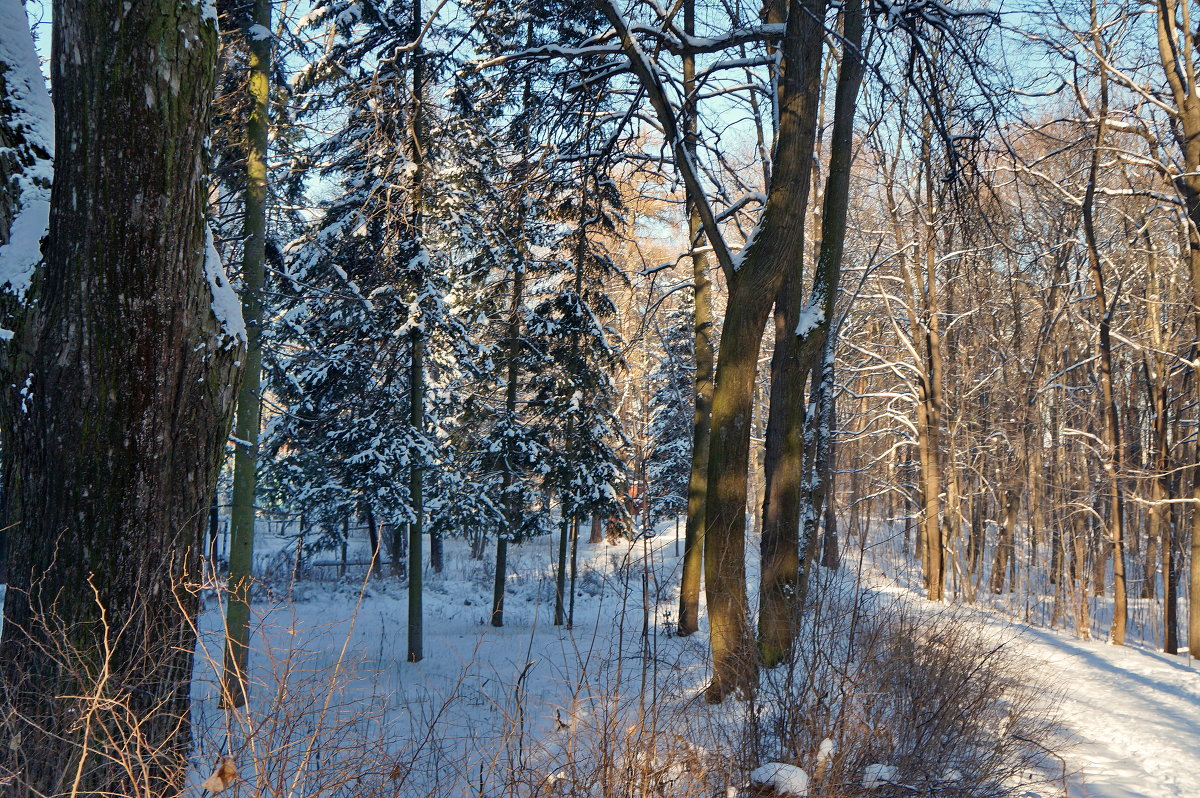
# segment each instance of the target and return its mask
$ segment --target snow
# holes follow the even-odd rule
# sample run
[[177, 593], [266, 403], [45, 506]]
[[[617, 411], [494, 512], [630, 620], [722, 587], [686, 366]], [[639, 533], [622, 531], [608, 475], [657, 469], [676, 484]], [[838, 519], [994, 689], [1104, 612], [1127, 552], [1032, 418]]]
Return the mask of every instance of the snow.
[[867, 765], [864, 769], [862, 783], [863, 788], [869, 790], [884, 786], [891, 783], [895, 778], [897, 774], [897, 769], [893, 766], [877, 763]]
[[1200, 674], [1194, 661], [1141, 648], [1113, 646], [1098, 640], [1084, 640], [1059, 632], [1027, 626], [1019, 640], [1027, 656], [1045, 666], [1062, 692], [1056, 702], [1073, 744], [1067, 752], [1068, 771], [1077, 771], [1069, 785], [1072, 798], [1191, 798], [1200, 795]]
[[[0, 0], [0, 62], [5, 68], [3, 79], [14, 112], [9, 124], [26, 140], [31, 152], [52, 155], [54, 147], [53, 109], [35, 49], [24, 6], [19, 0]], [[17, 179], [19, 195], [19, 208], [11, 226], [9, 242], [0, 248], [0, 290], [9, 290], [19, 299], [24, 296], [41, 256], [40, 245], [48, 226], [52, 164], [48, 158], [36, 157]]]
[[[990, 607], [957, 608], [957, 612], [1007, 641], [1057, 690], [1049, 698], [1066, 739], [1062, 755], [1068, 798], [1193, 798], [1200, 795], [1200, 661], [1165, 654], [1146, 642], [1119, 647], [1098, 639], [1084, 639], [1066, 631], [1047, 628], [1038, 612], [1021, 611], [999, 603]], [[897, 579], [877, 588], [882, 592], [902, 596], [917, 605], [939, 612], [945, 605], [926, 602], [915, 587], [919, 579], [912, 564], [904, 564], [894, 552], [876, 559], [873, 569], [881, 584], [887, 581], [877, 575], [881, 568]], [[962, 775], [950, 769], [942, 779], [955, 782]]]
[[733, 263], [734, 271], [738, 271], [750, 253], [757, 241], [760, 228], [757, 222], [746, 239], [742, 247], [733, 257]]
[[[337, 553], [315, 555], [305, 580], [275, 591], [274, 600], [256, 600], [255, 658], [261, 699], [272, 664], [303, 650], [313, 657], [304, 667], [319, 676], [345, 655], [365, 665], [354, 690], [367, 691], [391, 728], [403, 729], [401, 746], [437, 739], [441, 758], [472, 778], [429, 771], [414, 776], [423, 788], [438, 784], [440, 796], [468, 795], [461, 785], [477, 782], [479, 770], [502, 766], [498, 750], [513, 733], [510, 722], [517, 711], [523, 719], [525, 755], [541, 769], [543, 783], [569, 795], [579, 774], [577, 746], [599, 720], [616, 684], [629, 681], [632, 695], [647, 645], [653, 647], [650, 676], [666, 707], [674, 700], [695, 710], [694, 697], [706, 680], [705, 630], [690, 638], [669, 637], [678, 580], [679, 557], [668, 521], [649, 539], [580, 546], [580, 575], [573, 631], [551, 625], [557, 538], [548, 535], [511, 546], [504, 628], [489, 626], [492, 543], [482, 561], [469, 558], [464, 541], [448, 540], [445, 573], [425, 575], [425, 661], [404, 663], [406, 590], [392, 578], [372, 578], [363, 589], [364, 567], [351, 565], [345, 579], [335, 578]], [[1066, 736], [1063, 755], [1069, 798], [1194, 798], [1200, 791], [1200, 676], [1188, 660], [1136, 648], [1120, 648], [1043, 629], [1020, 626], [997, 610], [960, 610], [967, 620], [992, 631], [1030, 663], [1030, 674], [1045, 673], [1059, 690], [1052, 698]], [[208, 655], [200, 657], [195, 690], [197, 721], [204, 730], [196, 779], [207, 776], [221, 748], [212, 670], [219, 657], [220, 607], [210, 604], [202, 623]], [[810, 778], [802, 768], [772, 761], [749, 773], [749, 781], [787, 795], [806, 796]], [[289, 570], [294, 559], [289, 536], [261, 534], [256, 572]], [[864, 790], [876, 790], [893, 781], [899, 771], [885, 760], [864, 766], [859, 783]], [[907, 588], [870, 578], [871, 590], [939, 613], [944, 606], [926, 603]], [[659, 761], [665, 784], [689, 777], [679, 760]], [[353, 564], [370, 558], [361, 532], [347, 555]], [[834, 741], [825, 738], [816, 752], [816, 768], [835, 755]], [[644, 605], [640, 584], [644, 567], [653, 590]], [[951, 767], [941, 777], [948, 784], [963, 778]], [[642, 636], [644, 610], [649, 637]]]
[[[272, 589], [253, 601], [252, 702], [264, 723], [280, 663], [292, 663], [298, 677], [290, 689], [307, 697], [295, 703], [297, 714], [310, 706], [307, 692], [336, 684], [343, 728], [368, 726], [367, 720], [347, 722], [347, 713], [366, 713], [378, 719], [392, 748], [406, 752], [407, 782], [397, 787], [397, 795], [477, 796], [480, 778], [502, 783], [513, 756], [564, 795], [577, 794], [598, 754], [587, 749], [597, 726], [610, 721], [617, 696], [625, 708], [644, 677], [667, 707], [693, 700], [706, 681], [704, 636], [672, 637], [680, 552], [666, 524], [654, 539], [593, 544], [581, 540], [573, 629], [553, 625], [556, 536], [541, 536], [510, 546], [504, 627], [489, 625], [494, 542], [480, 561], [471, 558], [466, 540], [446, 540], [446, 569], [441, 575], [426, 569], [424, 598], [425, 660], [406, 662], [407, 587], [390, 576], [364, 581], [366, 565], [350, 565], [345, 578], [338, 578], [338, 550], [312, 555], [302, 581], [287, 580], [295, 556], [290, 537], [260, 521], [254, 570]], [[232, 745], [243, 773], [250, 778], [241, 744], [228, 738], [214, 689], [220, 661], [223, 608], [210, 592], [201, 619], [201, 639], [193, 690], [193, 716], [198, 728], [193, 783], [198, 786]], [[680, 759], [662, 759], [630, 738], [630, 747], [613, 755], [654, 758], [662, 783], [682, 784], [695, 776], [683, 771]], [[370, 559], [364, 530], [353, 534], [348, 556], [352, 563]], [[343, 661], [347, 675], [332, 681], [327, 675]], [[647, 595], [641, 579], [651, 573]]]
[[822, 305], [815, 296], [805, 307], [802, 311], [795, 330], [795, 336], [803, 338], [818, 328], [824, 321], [824, 313]]
[[211, 23], [214, 28], [218, 27], [218, 17], [216, 0], [201, 0], [200, 6], [201, 12], [201, 18], [203, 22]]
[[240, 302], [228, 279], [215, 244], [211, 228], [206, 227], [205, 273], [212, 295], [211, 308], [222, 329], [223, 334], [233, 341], [247, 342], [246, 328]]
[[805, 798], [808, 791], [809, 778], [807, 773], [802, 769], [796, 766], [784, 763], [772, 762], [755, 769], [750, 775], [751, 784], [763, 787], [773, 787], [779, 794], [793, 798]]

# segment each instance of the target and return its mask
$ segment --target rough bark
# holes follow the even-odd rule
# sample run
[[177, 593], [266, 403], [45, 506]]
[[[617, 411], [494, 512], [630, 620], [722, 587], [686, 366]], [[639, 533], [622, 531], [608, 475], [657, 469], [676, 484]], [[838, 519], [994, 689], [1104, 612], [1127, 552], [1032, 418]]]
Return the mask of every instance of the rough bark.
[[[189, 702], [196, 602], [187, 582], [198, 575], [205, 523], [233, 407], [241, 342], [217, 317], [205, 256], [205, 192], [202, 152], [213, 89], [216, 30], [197, 5], [158, 0], [129, 6], [114, 0], [64, 0], [55, 5], [52, 65], [58, 156], [45, 264], [31, 287], [32, 302], [14, 339], [14, 365], [26, 379], [6, 396], [14, 422], [4, 430], [5, 475], [3, 521], [13, 540], [1, 655], [10, 723], [0, 759], [26, 783], [8, 794], [176, 793], [182, 785], [190, 734]], [[136, 773], [125, 772], [103, 756], [129, 732], [128, 718], [137, 718], [140, 739], [132, 743]], [[129, 715], [70, 697], [91, 691], [123, 703]]]
[[807, 194], [807, 177], [811, 169], [812, 144], [805, 131], [817, 114], [818, 93], [810, 90], [821, 65], [823, 1], [791, 2], [782, 49], [778, 130], [772, 170], [773, 179], [757, 235], [745, 250], [740, 268], [729, 276], [729, 299], [717, 363], [711, 425], [704, 558], [714, 675], [706, 697], [716, 702], [733, 692], [748, 693], [755, 687], [758, 657], [749, 626], [745, 579], [745, 534], [752, 400], [759, 348], [771, 306], [790, 264], [802, 256], [804, 213], [799, 203]]
[[[821, 242], [809, 298], [803, 302], [799, 259], [785, 278], [776, 301], [777, 334], [766, 441], [767, 486], [763, 513], [761, 603], [758, 644], [765, 664], [771, 666], [783, 661], [792, 647], [797, 617], [806, 597], [807, 569], [818, 541], [817, 528], [829, 485], [828, 460], [831, 451], [832, 347], [836, 342], [833, 324], [845, 238], [855, 111], [862, 72], [860, 48], [862, 28], [861, 7], [854, 1], [847, 5], [844, 16], [844, 49], [835, 92], [830, 159], [821, 215]], [[808, 78], [820, 83], [820, 52], [804, 65], [814, 71]], [[805, 408], [804, 382], [812, 373], [814, 406]], [[803, 135], [815, 134], [815, 116], [812, 129], [802, 129]]]

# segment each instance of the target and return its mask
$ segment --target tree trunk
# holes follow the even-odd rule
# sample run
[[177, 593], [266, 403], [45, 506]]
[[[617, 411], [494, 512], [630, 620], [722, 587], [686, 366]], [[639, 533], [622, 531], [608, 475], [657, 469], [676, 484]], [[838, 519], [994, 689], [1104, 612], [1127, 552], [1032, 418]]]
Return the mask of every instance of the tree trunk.
[[363, 510], [367, 524], [371, 555], [370, 574], [374, 575], [380, 572], [381, 568], [381, 553], [380, 536], [375, 515], [370, 505], [365, 505]]
[[[830, 159], [821, 218], [821, 242], [810, 295], [802, 305], [799, 268], [795, 268], [786, 276], [776, 300], [776, 350], [772, 365], [771, 403], [766, 436], [767, 488], [763, 512], [760, 648], [765, 664], [773, 667], [791, 651], [798, 616], [807, 596], [808, 570], [815, 559], [820, 513], [829, 495], [833, 438], [833, 347], [837, 344], [834, 320], [847, 220], [854, 120], [862, 71], [861, 53], [862, 15], [859, 3], [851, 1], [843, 13], [845, 45], [836, 87]], [[805, 409], [804, 382], [811, 374], [813, 403]], [[813, 82], [819, 84], [820, 52], [813, 67]], [[815, 135], [815, 126], [801, 130], [804, 136]]]
[[[243, 228], [242, 309], [247, 331], [245, 370], [237, 401], [229, 558], [227, 617], [222, 699], [228, 706], [242, 707], [247, 699], [247, 674], [250, 627], [250, 597], [256, 512], [257, 469], [261, 420], [261, 390], [263, 291], [265, 282], [265, 248], [267, 201], [267, 171], [271, 37], [257, 36], [247, 29], [248, 63], [248, 89], [251, 105], [247, 121], [245, 215]], [[254, 0], [252, 24], [271, 30], [271, 0]]]
[[[1108, 86], [1106, 69], [1102, 64], [1099, 68], [1100, 80], [1100, 106], [1095, 140], [1090, 160], [1087, 185], [1082, 205], [1082, 219], [1098, 325], [1097, 353], [1099, 360], [1098, 378], [1101, 390], [1101, 410], [1105, 456], [1104, 469], [1109, 488], [1108, 531], [1112, 546], [1114, 610], [1110, 640], [1115, 645], [1124, 645], [1127, 620], [1127, 608], [1124, 539], [1123, 497], [1120, 476], [1122, 460], [1120, 432], [1112, 369], [1111, 319], [1095, 225], [1095, 199], [1099, 174], [1100, 156], [1104, 143], [1108, 109]], [[1099, 46], [1099, 34], [1094, 31], [1095, 42]], [[1093, 29], [1097, 23], [1093, 18]]]
[[704, 559], [714, 676], [705, 698], [718, 702], [731, 692], [750, 693], [756, 685], [757, 656], [749, 626], [745, 579], [745, 532], [752, 402], [758, 354], [764, 327], [780, 283], [797, 258], [801, 258], [805, 215], [801, 202], [807, 195], [813, 145], [805, 132], [816, 116], [819, 97], [812, 85], [820, 75], [824, 1], [791, 2], [782, 49], [779, 125], [774, 158], [772, 183], [756, 237], [745, 248], [740, 269], [729, 274], [729, 298], [717, 364], [711, 423]]
[[1003, 520], [999, 532], [990, 579], [990, 591], [994, 594], [1004, 593], [1006, 577], [1014, 556], [1013, 552], [1019, 503], [1018, 495], [1016, 490], [1010, 488], [1005, 491], [1003, 510]]
[[[4, 502], [0, 527], [11, 526], [12, 552], [0, 660], [6, 673], [7, 726], [0, 764], [22, 780], [9, 794], [176, 794], [182, 789], [190, 738], [190, 697], [197, 603], [188, 583], [199, 576], [205, 521], [229, 427], [244, 339], [233, 296], [216, 260], [206, 258], [203, 152], [213, 88], [216, 29], [197, 4], [64, 0], [56, 5], [52, 64], [57, 141], [63, 142], [56, 166], [45, 267], [36, 275], [12, 351], [16, 372], [27, 375], [20, 389], [6, 389], [12, 424], [4, 424]], [[135, 719], [137, 736], [121, 748], [132, 774], [117, 765], [111, 735], [124, 737], [134, 732], [127, 719]], [[125, 707], [119, 713], [76, 697], [94, 692]]]
[[[424, 82], [424, 56], [421, 44], [423, 25], [422, 2], [413, 2], [410, 33], [413, 49], [410, 57], [411, 101], [409, 112], [409, 154], [412, 164], [412, 230], [416, 254], [423, 252], [424, 180], [424, 155], [426, 151], [426, 132], [423, 102]], [[424, 516], [422, 455], [414, 452], [410, 466], [409, 481], [409, 497], [413, 520], [409, 528], [409, 561], [407, 658], [410, 663], [423, 660], [423, 548]], [[424, 361], [424, 335], [421, 325], [415, 325], [410, 334], [410, 424], [414, 438], [422, 436], [424, 431], [424, 406], [425, 384]], [[418, 296], [423, 287], [418, 285], [415, 290]]]
[[[688, 504], [685, 529], [684, 555], [681, 578], [678, 634], [686, 637], [698, 629], [698, 610], [703, 562], [703, 543], [714, 363], [712, 291], [707, 257], [699, 251], [704, 241], [701, 219], [694, 200], [688, 198], [689, 243], [693, 250], [692, 256], [694, 311], [694, 403], [691, 464], [688, 487]], [[688, 153], [694, 158], [697, 147], [695, 109], [695, 56], [690, 54], [683, 58], [684, 93], [685, 97], [684, 128]], [[685, 32], [690, 36], [695, 34], [695, 0], [685, 0], [684, 9]]]
[[[410, 501], [414, 519], [409, 528], [409, 561], [407, 658], [409, 662], [420, 662], [423, 658], [423, 562], [422, 551], [423, 517], [422, 468], [415, 457], [410, 472]], [[419, 329], [414, 328], [411, 335], [411, 373], [410, 394], [411, 424], [414, 430], [420, 432], [423, 427], [423, 405], [424, 387], [423, 364], [423, 336]]]
[[[571, 527], [571, 520], [566, 511], [566, 498], [565, 491], [560, 512], [560, 525], [556, 573], [556, 586], [553, 625], [560, 626], [565, 623], [565, 597], [567, 570], [567, 561], [569, 537], [569, 531]], [[571, 424], [568, 424], [568, 440], [570, 437], [569, 432]]]

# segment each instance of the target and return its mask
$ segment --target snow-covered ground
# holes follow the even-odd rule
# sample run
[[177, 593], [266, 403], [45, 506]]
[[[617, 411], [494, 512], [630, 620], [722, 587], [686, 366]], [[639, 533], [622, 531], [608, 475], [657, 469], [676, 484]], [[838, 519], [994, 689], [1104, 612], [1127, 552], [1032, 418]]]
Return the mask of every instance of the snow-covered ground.
[[[424, 598], [424, 660], [407, 662], [407, 589], [394, 577], [365, 578], [365, 568], [351, 566], [344, 578], [336, 578], [337, 567], [318, 569], [322, 579], [287, 584], [277, 564], [291, 559], [283, 537], [263, 529], [258, 569], [272, 572], [274, 591], [255, 600], [252, 651], [252, 707], [242, 723], [226, 729], [216, 697], [223, 609], [212, 595], [202, 616], [202, 634], [193, 693], [198, 739], [197, 774], [231, 750], [246, 762], [248, 729], [274, 725], [270, 736], [301, 739], [319, 724], [344, 730], [337, 738], [316, 745], [388, 749], [405, 768], [396, 781], [401, 795], [479, 795], [478, 784], [509, 780], [516, 769], [562, 781], [567, 750], [594, 729], [575, 735], [574, 730], [644, 715], [637, 702], [647, 693], [674, 707], [696, 695], [706, 682], [705, 634], [683, 639], [672, 635], [679, 565], [672, 525], [650, 540], [580, 545], [573, 628], [554, 625], [556, 541], [546, 537], [510, 546], [504, 628], [489, 625], [493, 552], [473, 560], [464, 541], [447, 541], [446, 568], [440, 575], [427, 571]], [[353, 541], [350, 562], [368, 557], [365, 540]], [[254, 747], [290, 745], [279, 740], [261, 742]], [[284, 682], [292, 696], [280, 702]], [[335, 562], [337, 553], [314, 558]]]
[[1200, 795], [1200, 672], [1195, 661], [1139, 648], [1113, 646], [1101, 641], [1081, 639], [1059, 632], [1027, 627], [1018, 639], [1029, 659], [1042, 664], [1060, 692], [1058, 699], [1062, 722], [1075, 742], [1065, 753], [1069, 769], [1076, 772], [1070, 783], [1070, 794], [1082, 798], [1195, 798]]
[[[195, 784], [222, 754], [240, 753], [243, 763], [252, 758], [243, 746], [292, 746], [296, 752], [280, 769], [317, 771], [336, 756], [391, 757], [412, 767], [390, 775], [400, 795], [469, 795], [471, 786], [506, 776], [519, 766], [549, 783], [573, 777], [562, 764], [589, 756], [574, 745], [597, 726], [647, 714], [636, 703], [649, 693], [664, 714], [627, 734], [674, 732], [674, 711], [709, 712], [693, 700], [708, 677], [704, 633], [688, 639], [671, 636], [680, 565], [671, 525], [664, 525], [656, 539], [580, 546], [574, 628], [553, 626], [555, 541], [541, 538], [512, 548], [504, 629], [487, 624], [491, 587], [490, 558], [471, 560], [463, 543], [450, 542], [445, 573], [427, 576], [424, 661], [406, 662], [407, 591], [395, 578], [371, 578], [352, 566], [345, 577], [310, 581], [281, 585], [278, 564], [288, 558], [286, 536], [263, 529], [261, 569], [274, 571], [274, 591], [255, 600], [253, 708], [243, 719], [251, 726], [225, 726], [216, 698], [222, 606], [211, 596], [202, 617], [202, 639], [194, 689], [198, 745]], [[1200, 794], [1200, 664], [1183, 655], [1171, 657], [1144, 647], [1121, 647], [1019, 622], [998, 608], [972, 608], [956, 614], [989, 629], [1019, 651], [1048, 690], [1067, 742], [1060, 753], [1070, 798], [1197, 798]], [[874, 592], [932, 612], [941, 610], [916, 596], [910, 577], [893, 569], [886, 579], [877, 570], [866, 576]], [[858, 563], [847, 555], [843, 574], [851, 579]], [[351, 548], [351, 562], [365, 554], [365, 540]], [[717, 709], [736, 721], [737, 706]], [[325, 738], [313, 733], [319, 724], [330, 730]]]
[[[687, 640], [671, 636], [679, 563], [671, 525], [649, 542], [581, 545], [574, 628], [553, 626], [555, 540], [541, 539], [513, 547], [504, 629], [487, 624], [491, 585], [490, 556], [472, 561], [461, 543], [451, 541], [445, 573], [427, 577], [425, 661], [406, 663], [406, 591], [395, 579], [371, 579], [362, 590], [362, 570], [352, 568], [345, 579], [301, 583], [260, 602], [256, 667], [261, 715], [275, 693], [271, 683], [287, 667], [325, 679], [342, 666], [346, 685], [331, 703], [359, 734], [388, 732], [390, 746], [425, 764], [408, 775], [412, 794], [466, 794], [466, 787], [514, 767], [513, 757], [529, 757], [548, 780], [566, 777], [560, 769], [573, 725], [593, 722], [608, 701], [626, 711], [648, 683], [658, 686], [664, 705], [685, 703], [702, 688], [707, 671], [702, 635]], [[1072, 798], [1194, 798], [1200, 795], [1200, 674], [1189, 660], [1134, 647], [1122, 648], [1014, 622], [1011, 615], [995, 608], [970, 610], [966, 616], [1011, 641], [1055, 690], [1052, 696], [1069, 742], [1062, 755]], [[198, 663], [197, 722], [204, 729], [202, 762], [238, 743], [238, 730], [219, 730], [211, 661]], [[907, 577], [894, 571], [877, 589], [920, 604]], [[220, 607], [213, 604], [205, 615], [206, 644], [219, 653]], [[289, 558], [271, 553], [285, 546], [283, 538], [265, 536], [263, 566]], [[350, 561], [365, 556], [365, 540], [352, 547]], [[296, 687], [322, 697], [323, 684]], [[371, 695], [371, 711], [363, 714], [363, 694]], [[856, 563], [847, 556], [847, 576]]]
[[[1019, 608], [997, 603], [986, 608], [972, 607], [960, 613], [1009, 640], [1042, 674], [1052, 692], [1048, 699], [1055, 707], [1068, 744], [1061, 753], [1071, 798], [1197, 798], [1200, 794], [1200, 663], [1184, 654], [1169, 656], [1143, 642], [1119, 648], [1101, 639], [1083, 639], [1069, 631], [1049, 629]], [[931, 610], [937, 606], [920, 599], [915, 586], [920, 582], [915, 565], [890, 556], [886, 566], [872, 574], [886, 592], [903, 595]]]

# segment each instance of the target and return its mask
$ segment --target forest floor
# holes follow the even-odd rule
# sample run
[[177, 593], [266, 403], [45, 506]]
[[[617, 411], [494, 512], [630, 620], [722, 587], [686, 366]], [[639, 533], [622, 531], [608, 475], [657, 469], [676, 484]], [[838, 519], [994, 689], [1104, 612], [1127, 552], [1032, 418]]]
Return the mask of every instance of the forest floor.
[[1134, 647], [1116, 647], [1099, 640], [1083, 640], [1067, 633], [1026, 626], [1019, 638], [1028, 658], [1044, 665], [1054, 684], [1059, 687], [1058, 708], [1074, 743], [1065, 753], [1069, 769], [1077, 772], [1070, 782], [1070, 795], [1091, 798], [1195, 798], [1200, 795], [1200, 671], [1195, 660]]
[[[631, 697], [650, 689], [662, 706], [686, 707], [690, 713], [714, 712], [693, 700], [707, 678], [704, 632], [687, 639], [672, 635], [679, 565], [671, 526], [647, 543], [581, 544], [574, 629], [552, 625], [554, 541], [536, 540], [513, 548], [505, 628], [487, 625], [491, 577], [486, 560], [472, 560], [453, 543], [444, 573], [429, 576], [426, 586], [424, 661], [406, 662], [406, 590], [392, 578], [364, 580], [362, 570], [337, 579], [330, 569], [314, 569], [310, 579], [278, 588], [256, 600], [255, 699], [247, 719], [258, 731], [257, 745], [304, 750], [313, 741], [318, 764], [378, 745], [402, 754], [412, 769], [401, 775], [400, 795], [479, 795], [471, 785], [500, 778], [563, 778], [562, 762], [587, 756], [572, 732], [603, 723], [609, 707], [629, 709]], [[1200, 663], [1140, 646], [1121, 647], [1023, 623], [996, 609], [967, 609], [960, 614], [1014, 645], [1050, 687], [1047, 696], [1066, 734], [1067, 744], [1060, 752], [1070, 798], [1195, 798], [1200, 795]], [[217, 756], [237, 746], [240, 730], [223, 726], [215, 695], [215, 666], [220, 657], [221, 606], [211, 597], [205, 613], [194, 690], [198, 734], [197, 779]], [[887, 580], [868, 566], [872, 591], [926, 611], [941, 611], [921, 600], [894, 562]], [[266, 538], [259, 564], [265, 573], [286, 558], [286, 540]], [[716, 710], [726, 724], [739, 720], [737, 704]], [[326, 739], [313, 737], [320, 713], [330, 731]], [[847, 558], [844, 574], [851, 578], [856, 564]]]
[[[578, 768], [589, 755], [579, 741], [639, 710], [637, 697], [648, 692], [664, 711], [696, 696], [706, 681], [705, 632], [686, 639], [673, 635], [679, 577], [673, 527], [665, 524], [659, 537], [637, 542], [580, 544], [573, 627], [554, 626], [556, 541], [546, 537], [510, 546], [508, 587], [503, 629], [489, 625], [493, 552], [472, 560], [464, 541], [447, 541], [446, 566], [440, 575], [426, 571], [424, 597], [424, 660], [407, 662], [407, 587], [392, 577], [365, 579], [365, 568], [353, 566], [339, 579], [337, 566], [315, 567], [293, 585], [278, 570], [291, 559], [285, 539], [264, 534], [256, 568], [275, 589], [256, 599], [252, 651], [252, 706], [246, 723], [260, 730], [272, 724], [270, 748], [282, 749], [315, 728], [314, 710], [332, 696], [324, 725], [342, 730], [318, 748], [383, 746], [407, 765], [397, 785], [402, 796], [478, 796], [483, 782], [489, 794], [535, 794], [542, 788], [527, 781], [562, 779], [566, 761]], [[197, 769], [243, 744], [238, 728], [224, 729], [215, 679], [220, 659], [222, 608], [213, 594], [202, 617], [201, 649], [193, 687], [195, 724], [199, 727]], [[367, 559], [366, 541], [353, 541], [350, 561]], [[280, 705], [310, 707], [290, 719]]]
[[[650, 682], [663, 705], [688, 705], [706, 681], [704, 633], [684, 639], [672, 635], [679, 567], [672, 527], [666, 524], [650, 542], [581, 545], [574, 628], [553, 626], [555, 546], [548, 538], [512, 547], [505, 628], [487, 625], [491, 576], [485, 560], [472, 560], [459, 542], [451, 542], [446, 570], [426, 579], [425, 661], [406, 663], [406, 590], [393, 579], [364, 580], [362, 569], [338, 580], [335, 568], [313, 569], [309, 579], [261, 598], [256, 658], [263, 709], [271, 702], [273, 685], [286, 680], [293, 694], [310, 692], [310, 703], [321, 697], [332, 672], [341, 667], [344, 689], [331, 703], [341, 737], [384, 735], [414, 763], [405, 794], [465, 795], [471, 783], [511, 777], [517, 769], [554, 779], [565, 757], [582, 757], [580, 750], [567, 751], [568, 728], [599, 722], [607, 704], [624, 706]], [[970, 609], [962, 615], [1010, 642], [1044, 677], [1068, 740], [1062, 762], [1071, 798], [1194, 798], [1200, 795], [1200, 670], [1195, 662], [1136, 646], [1122, 648], [1015, 621], [1000, 609]], [[202, 737], [202, 761], [228, 746], [228, 730], [218, 730], [212, 667], [218, 656], [202, 657], [197, 667], [197, 723], [210, 731]], [[892, 563], [889, 580], [867, 565], [872, 590], [933, 612], [912, 588], [912, 574]], [[220, 614], [214, 605], [204, 616], [208, 647], [219, 652]], [[262, 570], [287, 558], [284, 538], [265, 541]], [[303, 734], [284, 721], [279, 736]], [[372, 695], [371, 712], [361, 711], [363, 693]], [[847, 558], [845, 574], [851, 576], [856, 564]], [[312, 728], [311, 718], [291, 725]], [[365, 555], [361, 543], [350, 559]]]

